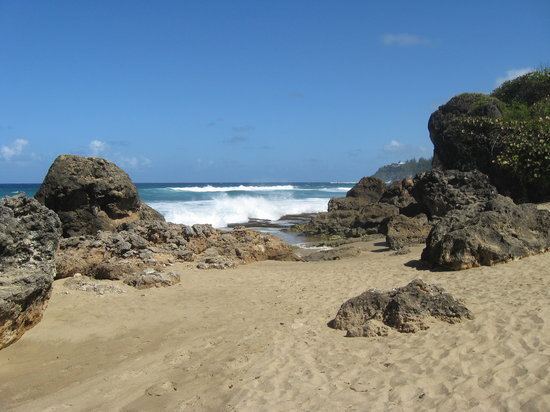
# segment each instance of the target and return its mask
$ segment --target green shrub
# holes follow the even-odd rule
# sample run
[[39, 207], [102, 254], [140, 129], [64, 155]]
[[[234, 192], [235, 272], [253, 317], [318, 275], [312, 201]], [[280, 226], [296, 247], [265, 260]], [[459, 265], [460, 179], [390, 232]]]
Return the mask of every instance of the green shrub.
[[502, 101], [509, 104], [516, 102], [531, 105], [540, 100], [550, 95], [550, 68], [544, 68], [527, 74], [512, 80], [507, 81], [493, 91], [492, 96], [497, 98]]

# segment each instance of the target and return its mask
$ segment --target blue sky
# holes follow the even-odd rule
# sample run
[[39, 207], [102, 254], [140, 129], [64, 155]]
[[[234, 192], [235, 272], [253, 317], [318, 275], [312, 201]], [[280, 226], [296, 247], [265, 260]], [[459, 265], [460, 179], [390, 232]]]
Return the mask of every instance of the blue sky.
[[104, 156], [120, 164], [137, 182], [260, 181], [300, 181], [355, 180], [385, 163], [432, 154], [426, 124], [431, 111], [455, 94], [465, 91], [490, 92], [499, 80], [550, 62], [550, 2], [546, 0], [506, 1], [284, 1], [20, 1], [0, 0], [0, 182], [40, 182], [54, 157], [62, 153]]

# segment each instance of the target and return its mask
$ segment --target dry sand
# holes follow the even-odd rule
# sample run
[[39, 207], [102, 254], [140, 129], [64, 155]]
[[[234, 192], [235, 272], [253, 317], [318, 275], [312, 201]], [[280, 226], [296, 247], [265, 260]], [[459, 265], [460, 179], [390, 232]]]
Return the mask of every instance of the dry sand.
[[[83, 410], [241, 410], [259, 411], [320, 410], [468, 410], [550, 410], [550, 329], [546, 323], [550, 316], [550, 253], [500, 265], [457, 272], [425, 272], [404, 264], [419, 257], [421, 246], [402, 256], [393, 255], [378, 243], [369, 242], [359, 257], [338, 261], [311, 263], [289, 262], [262, 262], [224, 271], [201, 271], [188, 266], [176, 267], [182, 274], [182, 284], [167, 288], [141, 291], [118, 285], [127, 292], [100, 296], [89, 292], [69, 290], [56, 280], [53, 295], [43, 321], [10, 347], [0, 351], [0, 409], [32, 411]], [[385, 289], [403, 285], [416, 277], [443, 286], [456, 297], [462, 299], [475, 315], [475, 319], [454, 325], [435, 323], [429, 330], [411, 334], [392, 333], [386, 338], [344, 338], [344, 333], [325, 326], [345, 300], [373, 287]]]

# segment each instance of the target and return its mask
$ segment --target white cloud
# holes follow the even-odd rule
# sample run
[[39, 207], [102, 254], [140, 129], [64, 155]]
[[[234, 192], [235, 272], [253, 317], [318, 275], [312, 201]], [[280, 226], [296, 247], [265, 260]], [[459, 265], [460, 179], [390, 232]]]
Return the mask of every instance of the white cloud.
[[402, 143], [396, 140], [391, 140], [390, 143], [385, 145], [384, 148], [385, 151], [390, 152], [400, 151], [400, 150], [404, 149], [405, 145]]
[[531, 67], [524, 67], [526, 68], [513, 69], [506, 71], [506, 75], [501, 77], [496, 78], [496, 83], [495, 83], [497, 87], [499, 86], [506, 81], [515, 79], [516, 78], [526, 74], [534, 71], [535, 69]]
[[148, 166], [151, 164], [151, 160], [145, 157], [141, 156], [139, 157], [135, 156], [131, 156], [129, 157], [122, 157], [118, 162], [121, 166], [131, 168], [135, 168], [133, 169], [140, 167]]
[[431, 40], [425, 37], [418, 35], [406, 33], [400, 33], [394, 34], [388, 33], [390, 34], [384, 34], [381, 38], [382, 43], [387, 46], [418, 46], [427, 45], [431, 44]]
[[92, 140], [89, 145], [89, 148], [93, 156], [97, 156], [103, 153], [108, 149], [108, 145], [104, 142], [99, 140]]
[[28, 141], [24, 139], [17, 139], [9, 145], [4, 145], [0, 147], [0, 158], [6, 161], [10, 161], [13, 158], [21, 155], [24, 149], [28, 144]]

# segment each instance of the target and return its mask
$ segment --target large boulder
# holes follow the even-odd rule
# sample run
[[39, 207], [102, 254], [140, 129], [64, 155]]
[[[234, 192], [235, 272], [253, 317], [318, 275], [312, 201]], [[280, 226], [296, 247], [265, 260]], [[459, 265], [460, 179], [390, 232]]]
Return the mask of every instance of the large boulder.
[[9, 345], [19, 339], [25, 331], [32, 327], [41, 320], [43, 312], [50, 296], [52, 284], [55, 274], [54, 254], [57, 248], [61, 233], [61, 224], [57, 215], [33, 199], [20, 195], [13, 197], [0, 199], [0, 349]]
[[346, 197], [363, 198], [367, 200], [371, 203], [375, 203], [379, 201], [386, 189], [386, 184], [380, 179], [373, 177], [364, 177], [357, 183], [347, 192]]
[[472, 170], [479, 170], [490, 177], [491, 183], [497, 187], [499, 193], [513, 197], [517, 201], [542, 201], [550, 199], [550, 181], [547, 177], [550, 173], [550, 147], [548, 143], [550, 136], [550, 69], [542, 69], [506, 82], [489, 95], [477, 93], [466, 93], [454, 97], [432, 114], [428, 123], [430, 137], [434, 145], [433, 168]]
[[329, 322], [330, 327], [347, 331], [347, 337], [376, 336], [385, 336], [391, 328], [403, 333], [413, 333], [419, 330], [427, 329], [431, 320], [435, 319], [450, 323], [456, 323], [473, 317], [470, 311], [461, 303], [443, 289], [434, 285], [427, 284], [419, 279], [415, 279], [405, 286], [388, 291], [369, 290], [358, 296], [347, 301], [342, 305], [334, 319]]
[[449, 212], [453, 210], [467, 210], [473, 213], [483, 208], [487, 202], [492, 199], [497, 195], [497, 191], [495, 187], [491, 185], [487, 176], [476, 170], [472, 171], [464, 172], [456, 170], [433, 170], [421, 174], [415, 177], [415, 183], [412, 191], [414, 196], [417, 201], [426, 211], [430, 218], [445, 216]]
[[64, 236], [88, 235], [96, 233], [101, 230], [111, 231], [121, 224], [141, 220], [164, 220], [160, 214], [141, 202], [136, 188], [126, 173], [113, 163], [101, 158], [85, 157], [70, 155], [62, 155], [57, 158], [51, 166], [41, 186], [35, 196], [38, 201], [58, 214], [62, 223]]
[[424, 243], [428, 236], [432, 227], [428, 220], [426, 215], [422, 214], [414, 217], [408, 217], [403, 215], [399, 215], [391, 218], [388, 223], [387, 227], [386, 242], [391, 249], [395, 250], [399, 250], [411, 245], [416, 244]]
[[531, 204], [516, 205], [510, 198], [499, 195], [485, 204], [482, 210], [474, 214], [467, 213], [463, 210], [457, 210], [449, 213], [434, 226], [427, 239], [425, 248], [422, 254], [422, 260], [428, 262], [434, 266], [452, 270], [459, 270], [484, 265], [491, 265], [544, 252], [550, 249], [550, 212], [546, 210], [540, 210]]

